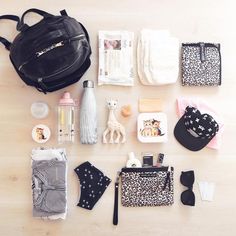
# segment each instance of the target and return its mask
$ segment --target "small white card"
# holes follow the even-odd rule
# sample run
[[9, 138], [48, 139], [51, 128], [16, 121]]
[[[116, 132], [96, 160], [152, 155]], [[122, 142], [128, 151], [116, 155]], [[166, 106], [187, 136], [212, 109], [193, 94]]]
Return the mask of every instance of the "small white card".
[[215, 184], [213, 182], [199, 181], [198, 182], [199, 188], [202, 200], [205, 201], [213, 201], [213, 197], [215, 188]]

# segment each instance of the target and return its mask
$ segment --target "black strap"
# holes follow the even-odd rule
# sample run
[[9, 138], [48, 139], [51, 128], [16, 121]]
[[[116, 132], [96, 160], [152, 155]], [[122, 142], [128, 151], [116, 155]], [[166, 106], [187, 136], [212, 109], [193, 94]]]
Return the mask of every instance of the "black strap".
[[65, 9], [64, 9], [60, 11], [60, 14], [63, 16], [68, 16], [68, 15]]
[[166, 188], [166, 187], [168, 183], [169, 191], [171, 190], [170, 179], [170, 171], [168, 171], [167, 174], [167, 176], [162, 190], [164, 191]]
[[114, 204], [113, 219], [113, 225], [118, 225], [118, 203], [119, 187], [119, 183], [115, 183], [115, 189]]
[[35, 8], [31, 8], [24, 12], [17, 27], [18, 32], [19, 31], [23, 31], [27, 29], [28, 28], [30, 27], [28, 25], [24, 23], [24, 19], [25, 15], [29, 13], [30, 12], [36, 13], [44, 17], [45, 18], [50, 17], [54, 16], [53, 15], [42, 10], [37, 9]]
[[115, 192], [114, 190], [114, 204], [113, 219], [113, 225], [118, 225], [118, 204], [119, 188], [119, 180], [121, 172], [119, 171], [118, 170], [116, 180], [114, 188]]
[[[20, 20], [18, 16], [12, 15], [2, 15], [1, 17], [0, 15], [0, 20], [3, 19], [12, 20], [17, 22], [17, 26], [18, 25]], [[6, 39], [2, 37], [0, 37], [0, 42], [4, 45], [7, 50], [10, 50], [11, 42], [10, 42]]]
[[0, 42], [4, 45], [7, 50], [10, 50], [11, 43], [6, 39], [2, 37], [0, 37]]

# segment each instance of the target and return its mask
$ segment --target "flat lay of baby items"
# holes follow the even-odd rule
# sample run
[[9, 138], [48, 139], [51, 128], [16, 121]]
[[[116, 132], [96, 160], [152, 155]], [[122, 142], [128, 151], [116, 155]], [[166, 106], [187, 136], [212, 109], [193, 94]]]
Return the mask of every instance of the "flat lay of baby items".
[[177, 123], [174, 129], [174, 135], [178, 142], [186, 148], [192, 151], [198, 151], [205, 147], [214, 137], [217, 133], [219, 129], [219, 125], [218, 124], [212, 116], [206, 113], [202, 113], [196, 108], [191, 106], [187, 106], [184, 114]]
[[80, 126], [79, 124], [80, 130], [80, 140], [82, 144], [93, 144], [97, 143], [98, 136], [97, 131], [97, 114], [96, 101], [94, 93], [94, 82], [90, 80], [87, 80], [83, 82], [83, 87], [84, 89], [80, 104], [80, 121], [79, 119]]
[[133, 47], [134, 33], [126, 31], [99, 31], [99, 58], [98, 81], [98, 85], [102, 85], [106, 84], [126, 86], [134, 86], [133, 57]]
[[75, 103], [71, 96], [69, 92], [64, 92], [64, 93], [60, 99], [59, 101], [58, 108], [58, 143], [61, 144], [65, 142], [72, 142], [73, 144], [75, 137]]
[[215, 119], [219, 126], [219, 129], [217, 133], [210, 141], [207, 145], [206, 147], [213, 149], [219, 150], [220, 149], [223, 137], [224, 127], [224, 123], [220, 114], [211, 106], [202, 99], [201, 99], [198, 97], [180, 97], [178, 98], [177, 99], [177, 104], [176, 102], [177, 108], [177, 114], [180, 119], [183, 115], [184, 115], [186, 107], [189, 106], [195, 107], [203, 113], [206, 113], [211, 115]]
[[[6, 49], [10, 51], [10, 59], [17, 73], [26, 85], [35, 87], [39, 91], [44, 93], [51, 92], [61, 89], [76, 82], [80, 79], [90, 66], [91, 62], [90, 61], [91, 50], [88, 33], [83, 25], [75, 19], [67, 15], [65, 10], [60, 11], [60, 15], [54, 15], [44, 11], [35, 8], [31, 8], [24, 12], [21, 18], [13, 15], [8, 15], [0, 16], [0, 19], [5, 19], [12, 20], [17, 22], [17, 30], [19, 33], [15, 38], [12, 43], [1, 37], [0, 42], [4, 44]], [[25, 23], [25, 17], [29, 13], [36, 13], [43, 17], [38, 23], [31, 26]]]
[[[153, 154], [149, 153], [145, 153], [143, 156], [143, 167], [133, 166], [128, 164], [129, 160], [126, 165], [131, 167], [126, 167], [117, 172], [117, 175], [115, 185], [115, 190], [113, 220], [113, 224], [116, 225], [118, 224], [118, 205], [119, 187], [120, 177], [121, 179], [121, 204], [126, 207], [161, 206], [166, 206], [174, 204], [174, 168], [169, 166], [165, 166], [157, 167], [153, 165]], [[133, 154], [132, 156], [130, 160], [133, 160]]]
[[217, 86], [221, 85], [221, 59], [220, 44], [216, 43], [207, 43], [202, 42], [198, 43], [183, 43], [182, 46], [182, 86]]
[[188, 188], [188, 189], [182, 192], [181, 195], [181, 201], [184, 205], [195, 206], [195, 195], [193, 191], [193, 186], [195, 179], [194, 171], [192, 170], [188, 171], [182, 171], [181, 175], [180, 176], [180, 180], [181, 184]]
[[41, 144], [45, 143], [49, 140], [51, 135], [51, 131], [50, 131], [49, 127], [43, 124], [39, 124], [35, 126], [34, 126], [32, 130], [32, 139], [36, 142]]
[[138, 73], [141, 83], [145, 85], [160, 85], [171, 84], [176, 82], [179, 74], [179, 40], [176, 38], [171, 36], [169, 30], [159, 30], [143, 29], [140, 33], [138, 42], [137, 51], [137, 65]]
[[32, 176], [32, 183], [33, 205], [33, 217], [44, 219], [54, 220], [61, 219], [66, 219], [67, 209], [67, 161], [65, 149], [61, 148], [57, 149], [52, 148], [46, 149], [37, 148], [32, 150], [31, 158]]
[[103, 143], [107, 143], [107, 135], [110, 135], [109, 139], [109, 143], [113, 144], [114, 143], [118, 144], [119, 143], [125, 143], [126, 141], [126, 134], [124, 126], [120, 123], [117, 120], [114, 113], [117, 107], [117, 101], [115, 100], [109, 99], [111, 100], [107, 100], [107, 105], [109, 112], [107, 124], [107, 128], [106, 129], [103, 133]]
[[202, 201], [213, 201], [213, 199], [215, 188], [215, 183], [211, 182], [203, 181], [198, 181], [199, 188], [201, 196]]
[[79, 203], [76, 205], [78, 206], [88, 210], [92, 210], [95, 205], [101, 197], [109, 185], [111, 181], [111, 179], [104, 175], [103, 172], [98, 169], [89, 162], [88, 161], [81, 164], [74, 169], [74, 170], [78, 177], [80, 182], [80, 192]]

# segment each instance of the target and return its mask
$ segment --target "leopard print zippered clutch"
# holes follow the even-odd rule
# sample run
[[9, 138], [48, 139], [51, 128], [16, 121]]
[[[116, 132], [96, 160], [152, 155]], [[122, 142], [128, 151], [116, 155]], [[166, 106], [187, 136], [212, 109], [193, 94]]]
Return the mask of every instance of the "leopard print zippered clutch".
[[217, 86], [221, 85], [221, 61], [220, 44], [206, 43], [183, 43], [182, 46], [182, 86]]
[[171, 168], [165, 167], [156, 168], [158, 167], [153, 167], [151, 168], [123, 168], [121, 174], [121, 202], [123, 206], [130, 207], [153, 206], [165, 206], [170, 205], [174, 203], [174, 189], [173, 182], [174, 184], [173, 178], [174, 170], [172, 166]]

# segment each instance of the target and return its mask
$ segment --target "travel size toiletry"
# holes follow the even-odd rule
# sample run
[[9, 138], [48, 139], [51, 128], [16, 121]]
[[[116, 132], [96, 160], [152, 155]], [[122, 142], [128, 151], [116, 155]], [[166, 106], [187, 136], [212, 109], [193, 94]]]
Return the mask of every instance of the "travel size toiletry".
[[151, 153], [142, 153], [143, 161], [143, 165], [141, 166], [146, 167], [153, 167], [153, 156], [155, 156]]
[[129, 168], [135, 168], [142, 167], [141, 163], [135, 156], [133, 152], [131, 152], [128, 154], [129, 158], [126, 164], [126, 167]]
[[164, 158], [164, 154], [163, 153], [159, 153], [157, 158], [157, 162], [156, 166], [158, 167], [162, 167], [163, 162]]

